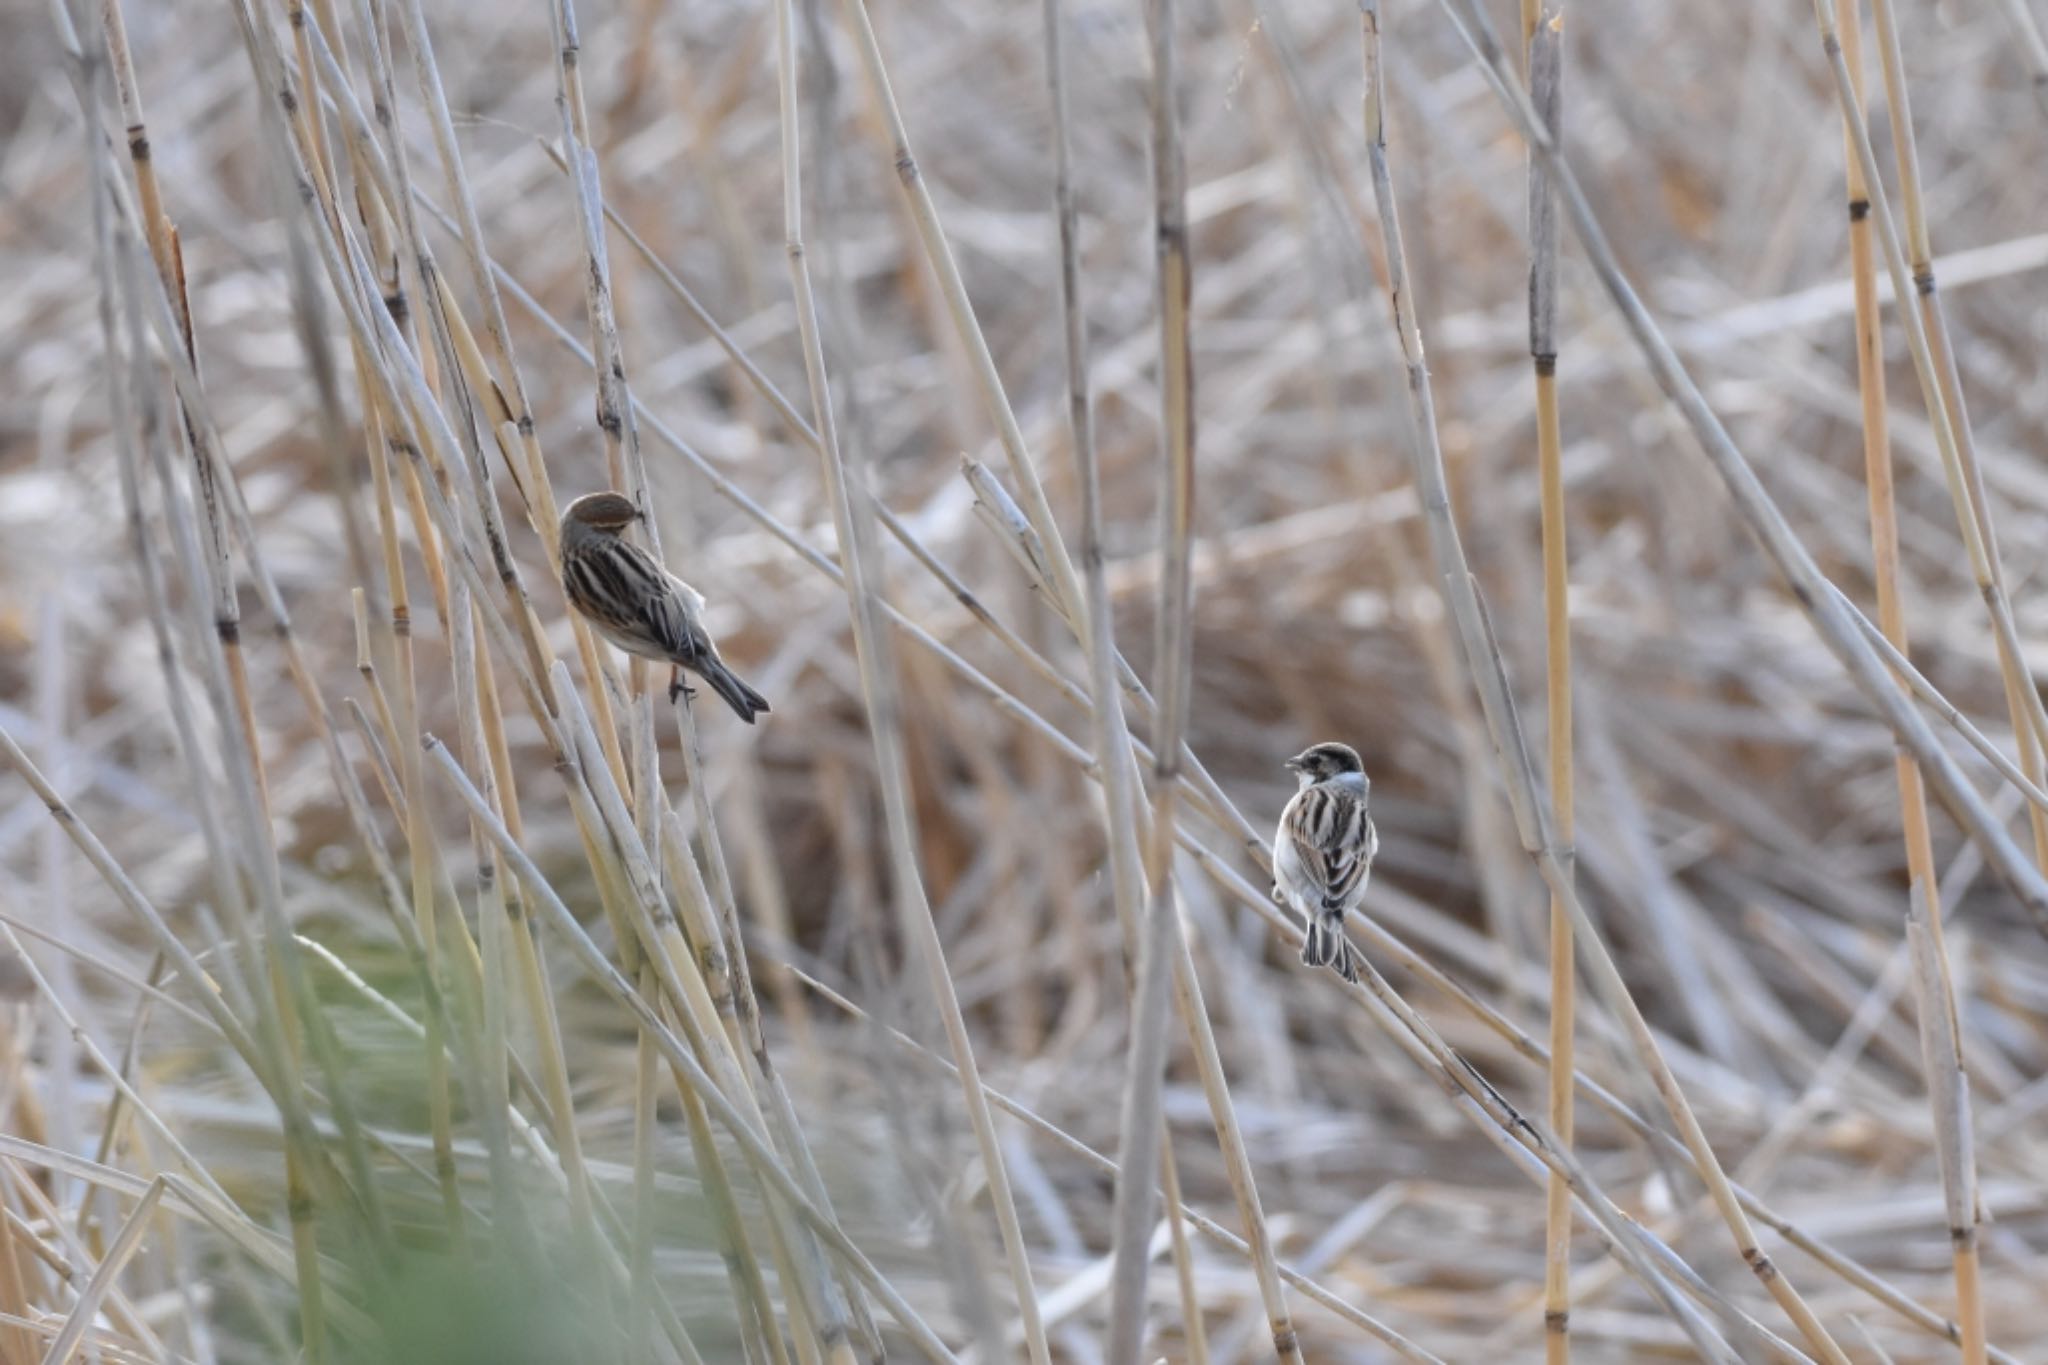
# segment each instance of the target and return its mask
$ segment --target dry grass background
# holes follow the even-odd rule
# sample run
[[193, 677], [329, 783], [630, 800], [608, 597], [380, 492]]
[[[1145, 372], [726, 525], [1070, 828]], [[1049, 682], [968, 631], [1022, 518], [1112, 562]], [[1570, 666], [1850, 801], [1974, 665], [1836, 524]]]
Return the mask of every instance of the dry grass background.
[[[516, 404], [417, 78], [408, 0], [299, 5], [15, 5], [0, 13], [0, 1360], [2048, 1360], [2048, 948], [1986, 829], [2030, 847], [2026, 796], [1923, 707], [1997, 820], [1935, 806], [1928, 845], [1947, 967], [1906, 926], [1910, 839], [1896, 720], [1852, 684], [1569, 231], [1563, 233], [1555, 389], [1569, 534], [1578, 892], [1650, 1032], [1589, 974], [1571, 1162], [1545, 1116], [1551, 900], [1511, 803], [1485, 680], [1504, 664], [1538, 772], [1546, 724], [1546, 622], [1535, 387], [1529, 374], [1528, 150], [1454, 21], [1471, 6], [1402, 5], [1383, 16], [1387, 156], [1431, 389], [1418, 422], [1384, 285], [1389, 269], [1361, 114], [1360, 10], [1225, 0], [1170, 9], [1182, 95], [1177, 130], [1154, 124], [1146, 13], [1067, 0], [1065, 92], [1114, 637], [1138, 675], [1160, 685], [1155, 626], [1183, 561], [1192, 579], [1186, 751], [1200, 761], [1161, 793], [1148, 748], [1136, 764], [1179, 837], [1177, 981], [1159, 1104], [1171, 1142], [1164, 1178], [1206, 1224], [1114, 1200], [1107, 1158], [1154, 1150], [1091, 722], [1088, 654], [1055, 607], [1069, 552], [1085, 568], [1053, 209], [1053, 132], [1039, 7], [877, 5], [872, 18], [922, 183], [1068, 547], [1021, 560], [1005, 458], [961, 313], [898, 175], [899, 150], [844, 2], [578, 7], [580, 59], [565, 86], [547, 6], [437, 7], [423, 17], [534, 429], [504, 426], [478, 367]], [[2023, 1], [1904, 7], [1895, 20], [1967, 428], [1929, 404], [1886, 308], [1887, 399], [1859, 373], [1838, 92], [1804, 6], [1575, 6], [1564, 28], [1564, 143], [1617, 260], [1780, 512], [1846, 597], [1876, 617], [1863, 432], [1889, 415], [1903, 620], [1939, 693], [2038, 779], [1946, 476], [1944, 449], [1975, 460], [2022, 665], [2048, 632], [2040, 49]], [[774, 701], [757, 731], [700, 707], [687, 762], [676, 718], [591, 684], [530, 508], [644, 476], [666, 555], [708, 598], [726, 654]], [[1361, 937], [1385, 995], [1308, 972], [1272, 922], [1257, 844], [1288, 794], [1279, 763], [1318, 738], [1354, 743], [1383, 840]], [[1153, 147], [1179, 142], [1195, 422], [1192, 534], [1161, 539], [1163, 384]], [[239, 617], [224, 651], [193, 441], [215, 432], [254, 541], [226, 531]], [[1435, 441], [1499, 656], [1472, 645], [1418, 492]], [[886, 658], [856, 648], [847, 592], [825, 571], [861, 520], [865, 477], [891, 532], [864, 533]], [[1570, 1247], [1570, 1337], [1545, 1333], [1545, 1160], [1581, 1195]], [[596, 152], [588, 187], [616, 219], [596, 309], [577, 188], [549, 152], [570, 128]], [[1747, 1199], [1775, 1278], [1751, 1272], [1703, 1183], [1697, 1129]], [[617, 347], [639, 411], [610, 441], [595, 418], [589, 349]], [[537, 636], [494, 569], [474, 491], [485, 466]], [[107, 18], [131, 46], [151, 174], [138, 179]], [[1887, 207], [1915, 205], [1886, 100], [1870, 104]], [[1000, 1102], [982, 1138], [942, 1058], [969, 1047]], [[811, 308], [784, 249], [793, 108]], [[162, 291], [145, 203], [176, 224], [186, 297]], [[198, 371], [180, 404], [165, 339], [188, 304]], [[1115, 1252], [1152, 1242], [1143, 1302], [1120, 1289]], [[448, 290], [444, 321], [403, 245], [417, 231]], [[391, 631], [387, 544], [403, 563], [409, 643]], [[833, 427], [822, 467], [810, 378], [830, 381]], [[779, 107], [781, 16], [801, 68]], [[1126, 699], [1140, 741], [1159, 734], [1150, 699]]]

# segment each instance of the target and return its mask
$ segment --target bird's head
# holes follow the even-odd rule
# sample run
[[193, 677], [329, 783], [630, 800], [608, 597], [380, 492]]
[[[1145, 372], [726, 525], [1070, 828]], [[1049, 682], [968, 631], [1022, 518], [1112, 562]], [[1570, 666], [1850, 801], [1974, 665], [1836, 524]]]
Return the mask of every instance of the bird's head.
[[642, 512], [631, 499], [617, 491], [602, 491], [584, 495], [574, 500], [564, 512], [564, 524], [573, 522], [592, 529], [616, 533], [642, 518]]
[[1285, 766], [1300, 776], [1305, 784], [1319, 782], [1347, 774], [1358, 774], [1363, 778], [1363, 765], [1357, 752], [1345, 744], [1334, 742], [1324, 742], [1312, 746], [1286, 762]]

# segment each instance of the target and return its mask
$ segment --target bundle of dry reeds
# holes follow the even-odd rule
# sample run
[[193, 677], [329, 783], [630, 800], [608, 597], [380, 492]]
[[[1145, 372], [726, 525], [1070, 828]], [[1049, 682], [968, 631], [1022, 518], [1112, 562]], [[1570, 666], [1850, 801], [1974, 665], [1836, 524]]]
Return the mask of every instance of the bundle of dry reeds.
[[[2027, 5], [1724, 7], [1050, 0], [1028, 7], [797, 0], [744, 5], [53, 2], [0, 16], [0, 1362], [986, 1362], [2048, 1360], [2048, 718], [2035, 677], [2048, 509], [2039, 210], [2048, 48]], [[774, 707], [753, 730], [609, 648], [562, 599], [557, 523], [570, 497], [609, 487], [654, 510], [646, 543], [708, 597], [710, 631]], [[1381, 841], [1355, 986], [1299, 963], [1300, 929], [1266, 892], [1286, 756], [1329, 737], [1363, 752]]]

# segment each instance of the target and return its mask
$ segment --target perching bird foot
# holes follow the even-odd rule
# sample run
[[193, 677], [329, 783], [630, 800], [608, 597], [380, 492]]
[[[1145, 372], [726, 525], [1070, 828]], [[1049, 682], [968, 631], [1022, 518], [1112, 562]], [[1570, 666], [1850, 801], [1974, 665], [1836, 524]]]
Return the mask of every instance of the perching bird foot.
[[696, 690], [688, 686], [679, 677], [672, 680], [668, 694], [670, 703], [674, 704], [678, 697], [691, 700], [696, 694]]

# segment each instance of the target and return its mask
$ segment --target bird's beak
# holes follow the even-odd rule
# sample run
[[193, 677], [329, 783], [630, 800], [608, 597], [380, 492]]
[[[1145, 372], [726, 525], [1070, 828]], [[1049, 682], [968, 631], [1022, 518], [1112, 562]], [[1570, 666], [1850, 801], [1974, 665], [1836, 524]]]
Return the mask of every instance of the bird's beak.
[[1297, 758], [1290, 758], [1284, 762], [1283, 766], [1288, 770], [1292, 772], [1298, 773], [1302, 771], [1302, 766], [1301, 761]]

